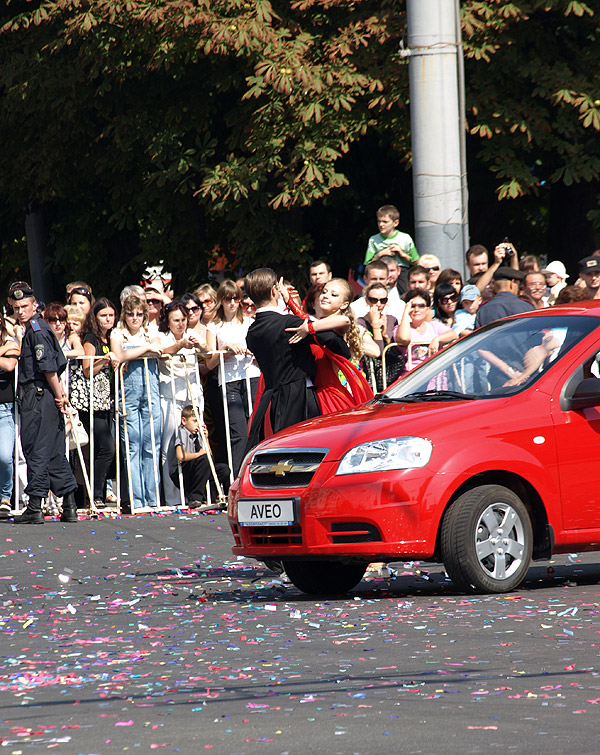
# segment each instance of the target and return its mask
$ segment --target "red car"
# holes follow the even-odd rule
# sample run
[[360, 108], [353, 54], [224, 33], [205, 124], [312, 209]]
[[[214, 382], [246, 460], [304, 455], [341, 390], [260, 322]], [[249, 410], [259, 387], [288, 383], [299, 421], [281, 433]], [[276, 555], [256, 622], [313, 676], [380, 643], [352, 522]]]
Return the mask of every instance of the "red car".
[[459, 590], [506, 593], [523, 581], [531, 560], [547, 559], [554, 553], [600, 549], [600, 300], [532, 312], [492, 323], [442, 350], [362, 407], [325, 416], [290, 427], [258, 445], [248, 456], [230, 493], [228, 515], [235, 542], [232, 552], [282, 566], [295, 586], [308, 593], [345, 592], [360, 582], [369, 561], [424, 560], [441, 561]]

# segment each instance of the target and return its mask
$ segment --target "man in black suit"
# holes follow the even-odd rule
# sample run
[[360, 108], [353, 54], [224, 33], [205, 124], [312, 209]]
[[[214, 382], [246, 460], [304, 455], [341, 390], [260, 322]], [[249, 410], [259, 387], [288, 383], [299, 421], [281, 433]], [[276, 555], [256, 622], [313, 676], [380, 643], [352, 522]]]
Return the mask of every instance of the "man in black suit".
[[289, 314], [283, 314], [278, 306], [280, 297], [275, 272], [270, 268], [260, 268], [251, 272], [245, 279], [245, 292], [256, 305], [256, 317], [247, 334], [246, 340], [249, 350], [254, 354], [263, 375], [265, 388], [255, 412], [249, 434], [247, 451], [259, 442], [270, 435], [269, 426], [273, 433], [298, 422], [321, 415], [312, 383], [316, 370], [308, 339], [290, 345], [290, 335], [285, 329], [300, 327], [303, 323], [302, 318]]

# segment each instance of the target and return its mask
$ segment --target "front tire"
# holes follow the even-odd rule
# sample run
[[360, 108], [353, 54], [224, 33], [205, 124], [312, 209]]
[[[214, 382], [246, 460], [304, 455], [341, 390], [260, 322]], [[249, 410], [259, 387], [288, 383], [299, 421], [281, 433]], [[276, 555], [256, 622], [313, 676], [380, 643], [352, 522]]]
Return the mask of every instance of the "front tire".
[[515, 589], [523, 580], [529, 567], [532, 553], [533, 535], [530, 517], [525, 506], [519, 497], [507, 488], [497, 485], [484, 485], [466, 492], [451, 505], [444, 517], [441, 530], [441, 546], [442, 560], [449, 576], [459, 589], [469, 592], [503, 593]]
[[286, 573], [291, 582], [302, 592], [312, 595], [342, 594], [348, 592], [360, 582], [365, 572], [366, 565], [353, 563], [348, 564], [332, 561], [284, 561], [283, 565]]

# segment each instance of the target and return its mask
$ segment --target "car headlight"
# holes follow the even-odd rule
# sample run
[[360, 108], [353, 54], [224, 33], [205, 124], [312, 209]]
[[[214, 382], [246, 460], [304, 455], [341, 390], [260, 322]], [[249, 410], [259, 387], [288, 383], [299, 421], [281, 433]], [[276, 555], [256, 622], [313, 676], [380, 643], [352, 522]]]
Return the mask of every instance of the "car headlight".
[[366, 442], [354, 447], [342, 457], [335, 475], [341, 475], [423, 467], [429, 462], [433, 447], [431, 441], [418, 437], [397, 437]]

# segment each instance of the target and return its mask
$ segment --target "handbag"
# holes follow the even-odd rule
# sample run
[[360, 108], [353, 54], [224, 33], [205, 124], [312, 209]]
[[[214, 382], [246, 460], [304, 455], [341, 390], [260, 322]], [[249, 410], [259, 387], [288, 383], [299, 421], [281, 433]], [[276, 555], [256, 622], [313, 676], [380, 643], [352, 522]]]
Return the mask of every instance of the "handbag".
[[89, 444], [89, 437], [76, 409], [71, 408], [70, 413], [71, 425], [71, 429], [68, 434], [68, 445], [70, 451], [76, 450], [78, 446], [83, 446]]

